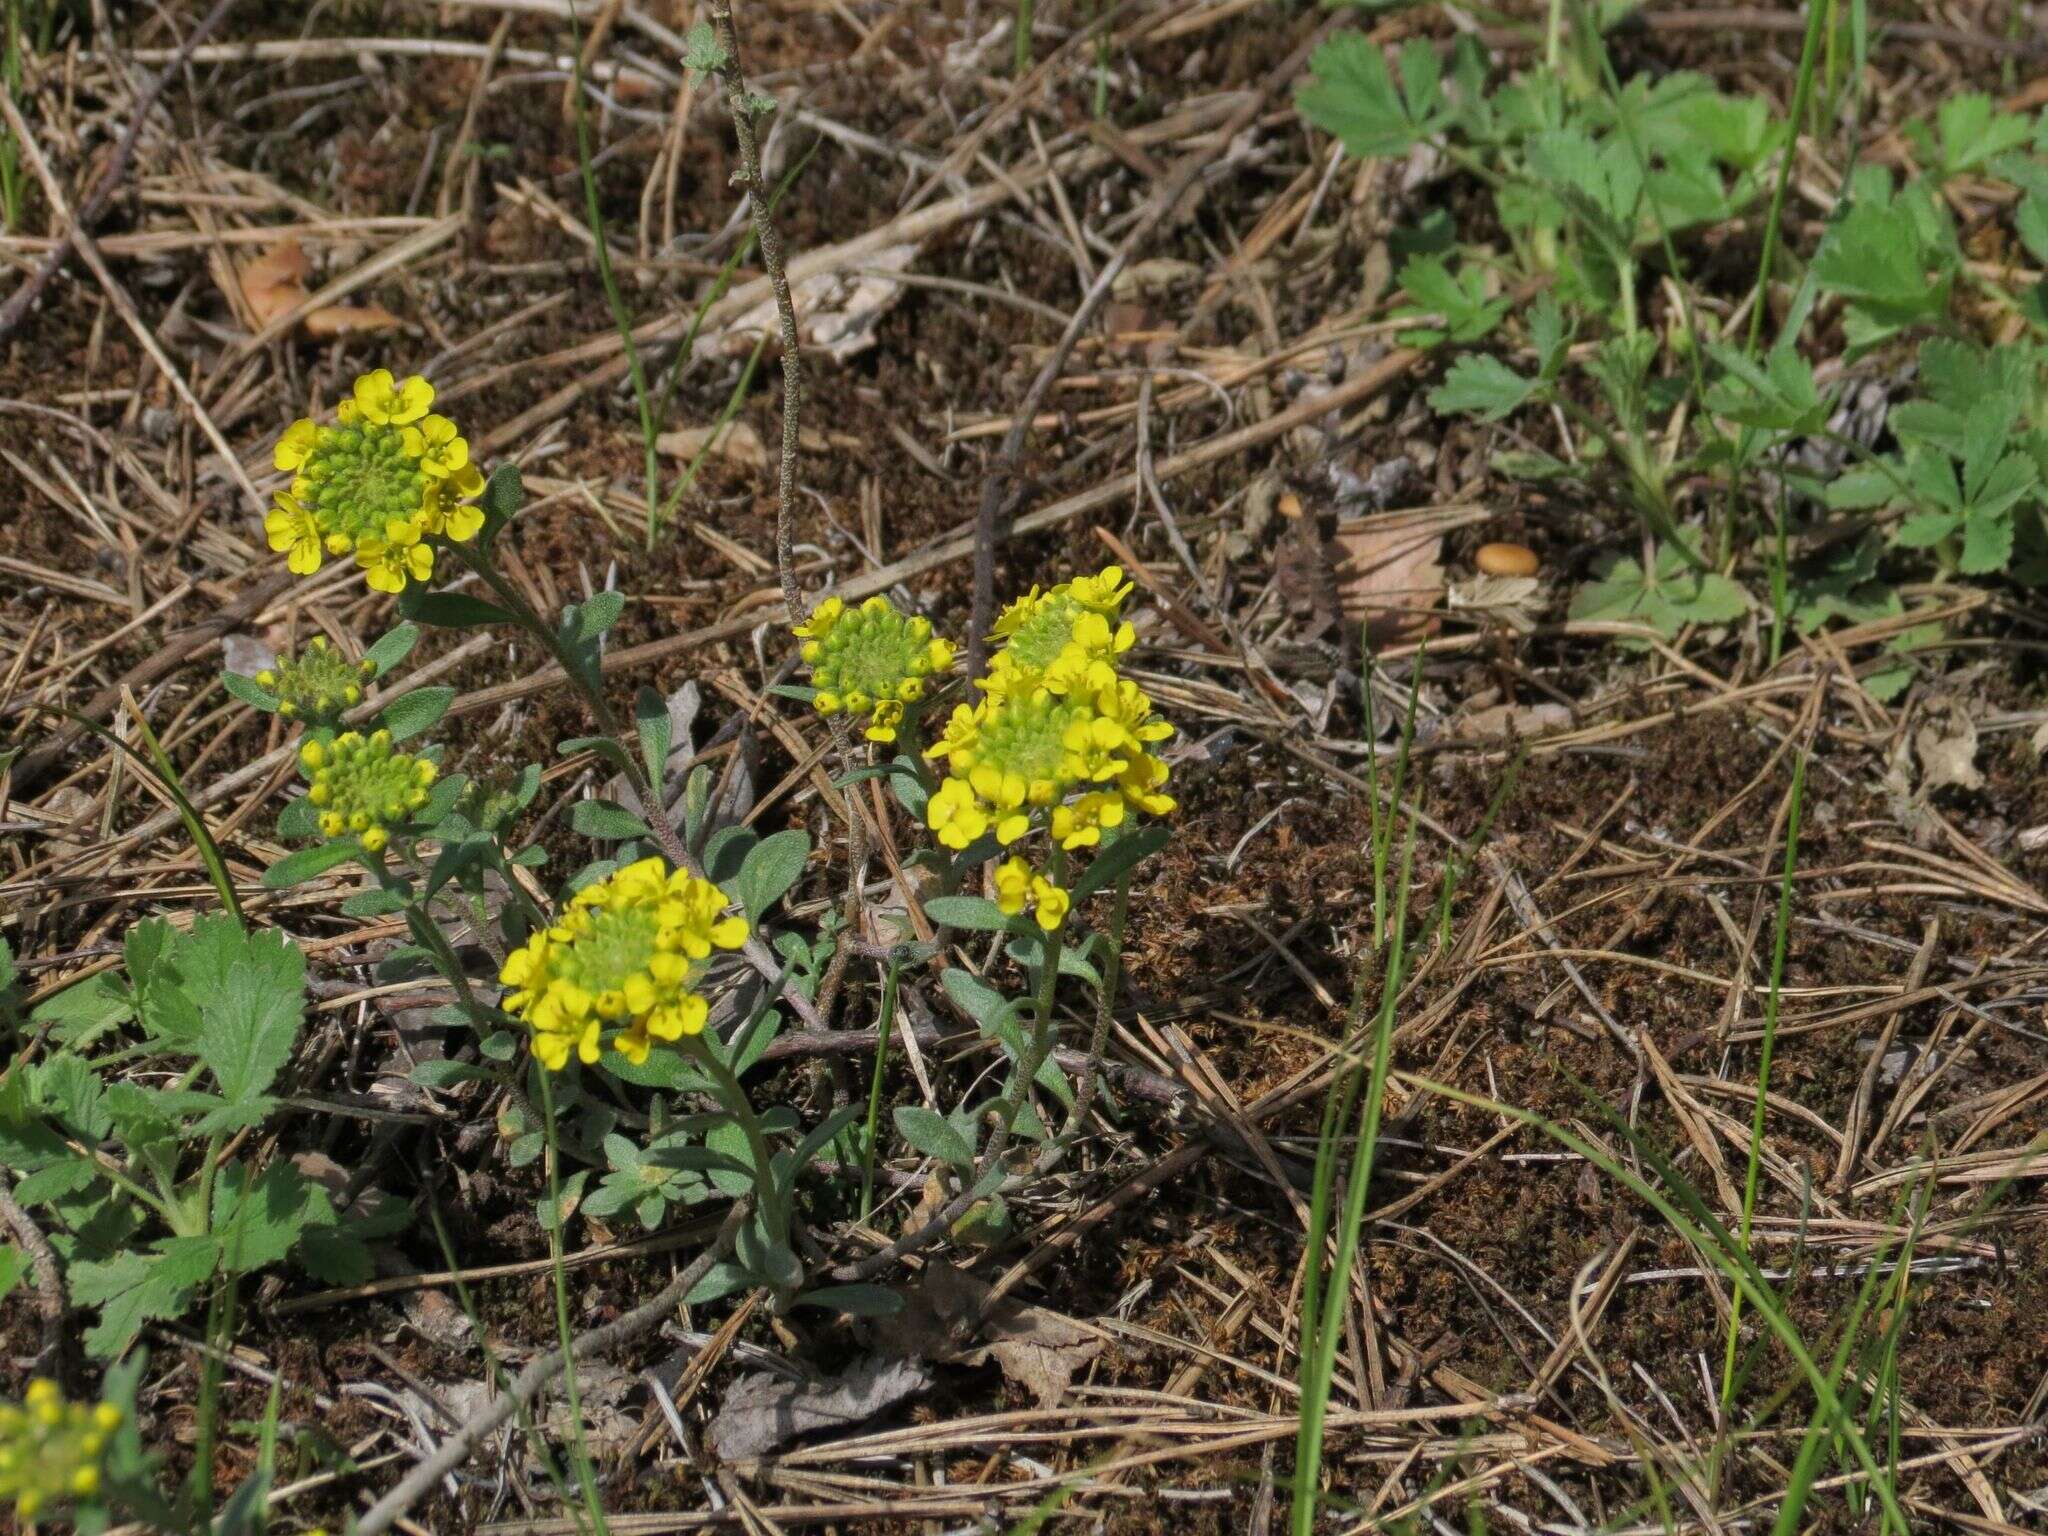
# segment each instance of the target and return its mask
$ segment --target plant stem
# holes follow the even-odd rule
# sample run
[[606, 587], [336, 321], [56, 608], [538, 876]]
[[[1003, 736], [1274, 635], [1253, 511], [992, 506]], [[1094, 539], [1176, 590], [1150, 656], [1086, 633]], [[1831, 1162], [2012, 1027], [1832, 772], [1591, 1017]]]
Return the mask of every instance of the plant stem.
[[1782, 219], [1803, 120], [1811, 96], [1820, 39], [1831, 9], [1823, 0], [1809, 0], [1808, 16], [1791, 109], [1787, 119], [1788, 135], [1765, 223], [1745, 352], [1753, 357], [1760, 339], [1767, 302], [1769, 279], [1775, 263]]
[[[1748, 1160], [1737, 1239], [1744, 1253], [1748, 1254], [1759, 1182], [1767, 1094], [1778, 1025], [1782, 980], [1788, 945], [1793, 884], [1796, 871], [1807, 755], [1803, 751], [1796, 760], [1789, 800], [1785, 853], [1774, 931], [1772, 964], [1767, 994], [1755, 1105], [1752, 1117]], [[1721, 1410], [1724, 1420], [1732, 1398], [1742, 1299], [1740, 1290], [1732, 1299], [1721, 1391]]]
[[[754, 1163], [756, 1195], [765, 1222], [773, 1233], [781, 1234], [786, 1202], [774, 1178], [772, 1157], [766, 1139], [743, 1086], [731, 1068], [700, 1034], [685, 1037], [685, 1049], [711, 1076], [727, 1108], [739, 1124], [748, 1144], [749, 1154]], [[791, 1170], [793, 1179], [799, 1170]]]
[[862, 1158], [861, 1219], [867, 1221], [872, 1213], [873, 1174], [877, 1153], [879, 1111], [885, 1069], [895, 1017], [901, 962], [892, 957], [885, 970], [878, 1025], [878, 1035], [866, 1116]]
[[563, 1229], [566, 1217], [562, 1209], [558, 1138], [550, 1072], [537, 1066], [545, 1141], [550, 1213], [548, 1224], [549, 1252], [558, 1336], [564, 1359], [564, 1385], [568, 1409], [573, 1464], [586, 1510], [600, 1534], [607, 1529], [584, 1438], [578, 1377], [573, 1352], [574, 1340], [570, 1326], [564, 1262]]
[[1120, 988], [1122, 958], [1132, 872], [1128, 870], [1117, 881], [1108, 931], [1109, 946], [1086, 1063], [1068, 1122], [1059, 1139], [1062, 1145], [1082, 1133], [1099, 1085], [1102, 1059]]
[[736, 181], [748, 195], [754, 234], [773, 293], [779, 324], [783, 381], [783, 419], [777, 485], [776, 560], [790, 623], [801, 623], [809, 612], [795, 577], [793, 555], [793, 511], [803, 380], [798, 329], [786, 268], [784, 247], [765, 183], [754, 122], [754, 104], [745, 80], [730, 0], [713, 0], [708, 14], [724, 58], [720, 70], [741, 161]]
[[640, 422], [644, 455], [645, 539], [648, 549], [653, 549], [659, 527], [659, 465], [657, 448], [658, 426], [641, 356], [633, 332], [633, 326], [614, 272], [596, 183], [583, 87], [581, 32], [573, 5], [569, 10], [572, 44], [576, 48], [571, 88], [578, 168], [598, 274], [614, 324], [624, 349]]

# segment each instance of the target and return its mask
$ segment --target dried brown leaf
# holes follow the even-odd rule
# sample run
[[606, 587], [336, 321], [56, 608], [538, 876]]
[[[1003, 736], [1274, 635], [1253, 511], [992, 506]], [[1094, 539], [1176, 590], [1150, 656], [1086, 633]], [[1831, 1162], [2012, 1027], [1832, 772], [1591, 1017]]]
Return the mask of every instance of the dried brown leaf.
[[1442, 525], [1439, 519], [1395, 512], [1340, 526], [1332, 542], [1336, 556], [1338, 601], [1345, 619], [1367, 624], [1368, 638], [1375, 643], [1411, 636], [1432, 627], [1430, 615], [1443, 596]]
[[769, 461], [768, 451], [756, 429], [744, 421], [735, 420], [727, 424], [722, 431], [714, 426], [691, 427], [661, 434], [657, 439], [657, 448], [662, 454], [693, 462], [708, 442], [712, 443], [712, 456], [727, 459], [740, 466], [755, 469], [765, 468]]
[[917, 1359], [877, 1357], [865, 1358], [841, 1375], [820, 1381], [793, 1382], [762, 1372], [740, 1377], [706, 1431], [706, 1445], [716, 1456], [727, 1462], [754, 1460], [806, 1434], [860, 1426], [897, 1403], [930, 1387], [932, 1379], [929, 1369]]
[[326, 339], [339, 336], [372, 333], [403, 327], [405, 322], [401, 317], [379, 306], [325, 306], [308, 313], [300, 323], [304, 333], [313, 339]]
[[988, 1307], [991, 1287], [962, 1270], [935, 1260], [925, 1271], [918, 1286], [906, 1295], [906, 1310], [878, 1325], [878, 1337], [886, 1349], [915, 1358], [975, 1365], [994, 1361], [1007, 1377], [1030, 1392], [1041, 1407], [1055, 1406], [1077, 1372], [1102, 1351], [1104, 1338], [1098, 1330], [1061, 1314], [1005, 1297]]

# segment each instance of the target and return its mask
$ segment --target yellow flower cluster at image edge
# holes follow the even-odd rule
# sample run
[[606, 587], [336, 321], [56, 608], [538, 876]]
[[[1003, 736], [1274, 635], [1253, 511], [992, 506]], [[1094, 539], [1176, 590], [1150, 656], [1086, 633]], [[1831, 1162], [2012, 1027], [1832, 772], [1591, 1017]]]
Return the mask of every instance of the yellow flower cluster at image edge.
[[877, 595], [851, 610], [837, 596], [823, 600], [806, 623], [792, 627], [815, 686], [814, 708], [824, 717], [840, 713], [869, 718], [865, 738], [880, 743], [895, 743], [908, 706], [923, 699], [929, 677], [952, 667], [955, 652], [949, 641], [934, 637], [928, 619], [904, 616], [887, 598]]
[[439, 775], [433, 761], [394, 750], [390, 731], [380, 729], [366, 736], [350, 730], [328, 742], [308, 740], [300, 747], [299, 764], [309, 783], [308, 797], [316, 811], [322, 836], [331, 839], [354, 834], [367, 852], [378, 853], [388, 844], [390, 830], [404, 823], [429, 802], [429, 788]]
[[[992, 659], [979, 703], [956, 708], [941, 737], [925, 754], [946, 764], [947, 774], [927, 804], [927, 823], [946, 847], [963, 850], [990, 830], [1006, 848], [1040, 827], [1065, 851], [1093, 846], [1132, 811], [1168, 815], [1176, 804], [1163, 790], [1169, 769], [1149, 748], [1174, 734], [1139, 686], [1121, 675], [1118, 661], [1136, 641], [1132, 626], [1120, 616], [1131, 589], [1118, 566], [1041, 591], [1036, 589], [1008, 607], [994, 628], [1004, 645]], [[1014, 856], [996, 871], [997, 905], [1013, 915], [1029, 905], [1042, 929], [1057, 930], [1068, 912], [1069, 894]]]
[[574, 894], [556, 923], [535, 933], [506, 960], [499, 979], [509, 990], [501, 1006], [533, 1030], [533, 1052], [549, 1071], [563, 1070], [572, 1052], [585, 1064], [597, 1062], [607, 1029], [614, 1048], [636, 1065], [646, 1060], [653, 1040], [671, 1041], [703, 1031], [709, 1011], [706, 1001], [691, 989], [701, 963], [716, 949], [734, 949], [745, 943], [749, 929], [743, 917], [723, 915], [729, 900], [718, 887], [685, 871], [670, 871], [660, 857], [651, 857], [630, 864]]
[[54, 1382], [46, 1379], [32, 1380], [20, 1405], [0, 1404], [0, 1505], [11, 1504], [17, 1517], [28, 1522], [61, 1501], [94, 1498], [100, 1490], [103, 1458], [112, 1433], [124, 1422], [121, 1409], [109, 1403], [93, 1405], [65, 1402]]
[[417, 374], [400, 381], [382, 368], [356, 378], [351, 397], [340, 404], [331, 427], [303, 417], [287, 430], [274, 449], [275, 466], [294, 475], [264, 522], [270, 547], [286, 554], [289, 570], [303, 576], [319, 570], [325, 557], [353, 554], [371, 588], [392, 594], [431, 577], [434, 558], [431, 536], [466, 542], [483, 527], [482, 509], [463, 500], [481, 493], [484, 483], [453, 420], [430, 413], [434, 388]]

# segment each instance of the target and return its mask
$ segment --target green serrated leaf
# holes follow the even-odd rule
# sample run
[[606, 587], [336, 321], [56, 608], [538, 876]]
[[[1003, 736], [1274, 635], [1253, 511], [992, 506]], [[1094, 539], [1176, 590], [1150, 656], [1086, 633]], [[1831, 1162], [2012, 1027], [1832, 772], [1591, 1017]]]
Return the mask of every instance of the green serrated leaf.
[[245, 1170], [232, 1164], [216, 1179], [212, 1227], [221, 1244], [221, 1266], [228, 1274], [248, 1274], [282, 1260], [310, 1228], [334, 1226], [336, 1217], [326, 1192], [287, 1162], [273, 1163], [250, 1185]]
[[1963, 545], [1956, 567], [1962, 574], [1978, 576], [2002, 573], [2011, 561], [2015, 539], [2014, 522], [2009, 505], [1999, 507], [1973, 508], [1965, 516], [1963, 526]]
[[1393, 157], [1403, 155], [1441, 124], [1442, 106], [1434, 47], [1421, 39], [1412, 40], [1401, 56], [1402, 83], [1398, 88], [1379, 45], [1362, 34], [1346, 32], [1333, 37], [1318, 48], [1310, 60], [1311, 81], [1297, 93], [1296, 106], [1309, 122], [1338, 138], [1350, 154], [1360, 157]]
[[1482, 354], [1461, 356], [1451, 367], [1442, 383], [1431, 391], [1427, 399], [1432, 409], [1443, 414], [1472, 413], [1484, 421], [1499, 421], [1536, 395], [1540, 382], [1520, 376], [1496, 358]]
[[80, 1049], [135, 1016], [134, 998], [119, 976], [106, 971], [84, 979], [41, 1001], [29, 1014], [33, 1023], [47, 1025], [57, 1042]]
[[1728, 623], [1740, 618], [1751, 607], [1747, 593], [1731, 579], [1717, 573], [1701, 574], [1692, 569], [1677, 549], [1666, 545], [1657, 551], [1655, 578], [1648, 577], [1640, 563], [1629, 556], [1614, 560], [1600, 580], [1582, 589], [1571, 604], [1571, 618], [1583, 621], [1630, 622], [1646, 625], [1668, 640], [1687, 625]]
[[712, 24], [707, 21], [700, 21], [691, 27], [685, 38], [685, 49], [681, 60], [686, 69], [702, 72], [716, 72], [724, 69], [729, 61], [729, 53], [718, 40]]
[[275, 976], [252, 964], [237, 964], [223, 993], [206, 1012], [196, 1051], [213, 1075], [222, 1097], [232, 1104], [245, 1103], [266, 1091], [291, 1054], [303, 1013], [303, 989], [276, 986]]

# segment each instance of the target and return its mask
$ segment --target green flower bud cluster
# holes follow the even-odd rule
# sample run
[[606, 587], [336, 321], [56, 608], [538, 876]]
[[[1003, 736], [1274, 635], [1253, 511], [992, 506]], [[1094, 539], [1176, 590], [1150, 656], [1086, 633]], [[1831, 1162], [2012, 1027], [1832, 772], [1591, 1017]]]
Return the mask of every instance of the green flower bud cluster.
[[32, 1380], [20, 1405], [0, 1404], [0, 1506], [10, 1502], [18, 1519], [30, 1522], [59, 1503], [96, 1498], [102, 1485], [102, 1463], [112, 1435], [124, 1421], [121, 1409], [110, 1403], [66, 1403], [53, 1380]]
[[277, 697], [277, 713], [286, 718], [302, 717], [314, 723], [330, 722], [342, 712], [362, 701], [362, 682], [376, 675], [376, 663], [367, 659], [352, 663], [323, 636], [314, 636], [296, 656], [281, 658], [270, 668], [257, 673], [252, 680]]
[[928, 619], [904, 616], [887, 598], [875, 595], [851, 610], [836, 596], [822, 601], [806, 623], [793, 628], [816, 689], [813, 705], [822, 716], [842, 712], [869, 717], [866, 739], [884, 743], [894, 742], [907, 705], [923, 699], [928, 677], [951, 667], [955, 652], [949, 641], [935, 637]]
[[428, 790], [439, 774], [433, 761], [394, 750], [390, 731], [379, 729], [366, 737], [350, 730], [327, 742], [307, 740], [299, 751], [300, 769], [310, 783], [308, 797], [318, 813], [318, 824], [323, 837], [358, 836], [366, 852], [378, 853], [388, 844], [391, 829], [403, 824], [428, 803]]

